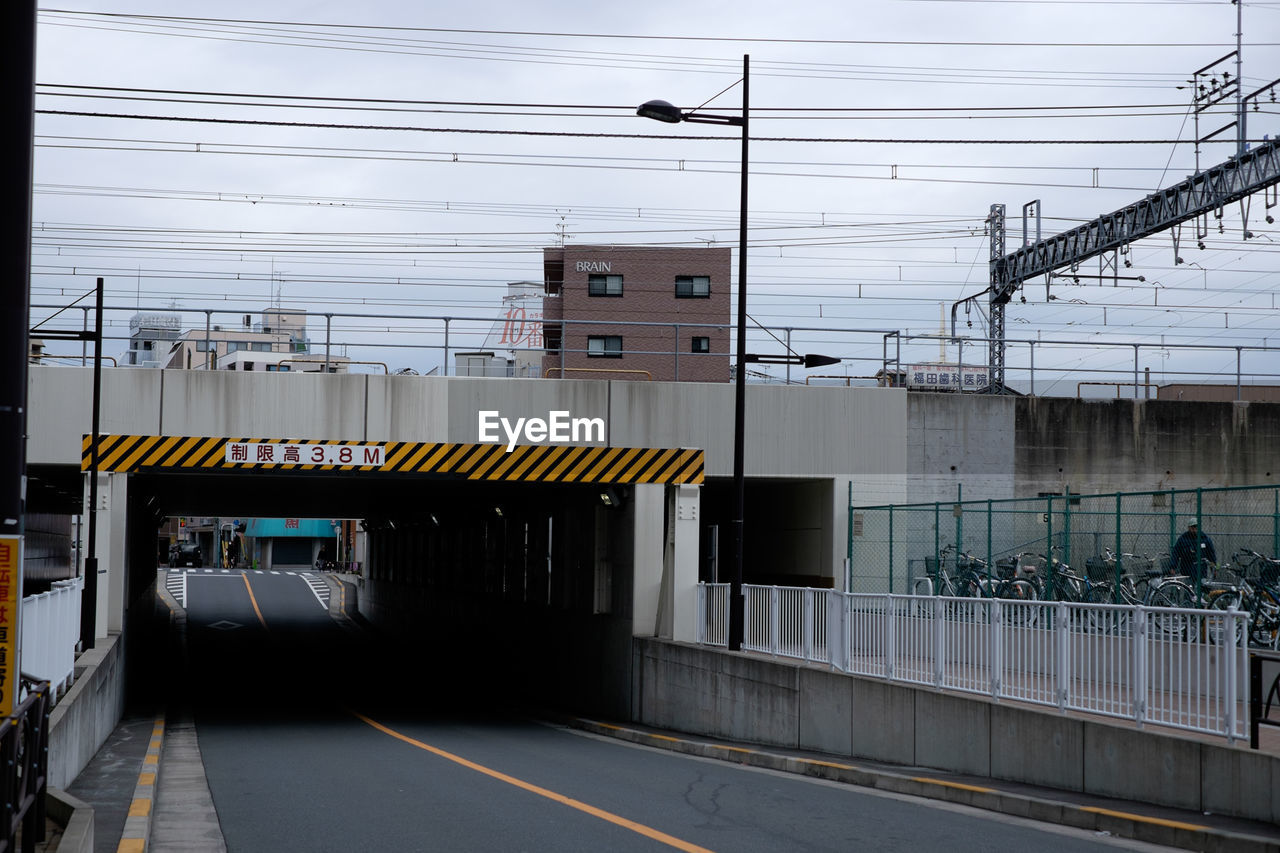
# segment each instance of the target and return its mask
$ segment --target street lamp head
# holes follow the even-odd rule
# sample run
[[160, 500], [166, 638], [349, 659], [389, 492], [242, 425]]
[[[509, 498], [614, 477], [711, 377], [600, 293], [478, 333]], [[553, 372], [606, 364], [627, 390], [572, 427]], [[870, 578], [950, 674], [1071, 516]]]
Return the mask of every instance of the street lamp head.
[[663, 100], [650, 100], [641, 105], [637, 110], [637, 115], [648, 118], [669, 123], [678, 123], [684, 120], [684, 113], [677, 107]]

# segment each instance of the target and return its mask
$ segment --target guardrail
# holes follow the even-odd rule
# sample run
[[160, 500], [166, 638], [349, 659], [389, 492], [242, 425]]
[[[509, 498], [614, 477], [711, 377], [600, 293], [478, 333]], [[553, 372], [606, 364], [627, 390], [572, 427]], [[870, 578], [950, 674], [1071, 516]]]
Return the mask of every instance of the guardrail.
[[[1275, 345], [1222, 342], [1183, 344], [1134, 333], [1137, 339], [1005, 338], [1007, 382], [1032, 396], [1041, 395], [1069, 395], [1069, 384], [1090, 379], [1134, 385], [1134, 397], [1158, 376], [1160, 384], [1233, 383], [1235, 399], [1245, 399], [1244, 387], [1280, 383]], [[541, 320], [513, 321], [539, 330], [534, 335], [522, 334], [520, 346], [493, 340], [504, 319], [497, 313], [464, 316], [292, 311], [299, 317], [323, 322], [323, 334], [290, 342], [315, 355], [341, 354], [356, 363], [407, 364], [422, 373], [456, 374], [450, 355], [474, 350], [561, 352], [542, 347]], [[749, 349], [762, 352], [818, 352], [838, 358], [848, 374], [829, 379], [846, 384], [863, 375], [863, 382], [905, 381], [910, 366], [937, 362], [941, 345], [951, 365], [977, 367], [987, 366], [990, 338], [843, 326], [812, 325], [752, 327], [746, 330]], [[125, 333], [110, 334], [110, 328], [129, 328], [129, 318], [141, 312], [174, 316], [174, 330], [208, 347], [217, 323], [218, 342], [242, 328], [243, 309], [221, 307], [182, 308], [127, 303], [103, 306], [108, 319], [106, 341], [129, 347], [133, 340]], [[727, 352], [690, 353], [676, 343], [690, 329], [733, 332], [731, 324], [698, 324], [615, 320], [581, 320], [547, 317], [546, 324], [567, 329], [625, 329], [646, 341], [648, 349], [628, 349], [626, 355], [672, 356], [677, 377], [680, 363], [689, 358], [727, 359]], [[90, 308], [82, 305], [79, 324], [62, 304], [32, 303], [32, 313], [49, 331], [77, 331], [91, 329]], [[801, 372], [788, 366], [765, 380], [802, 384]], [[48, 351], [36, 360], [91, 360], [83, 349], [80, 354]], [[1233, 367], [1205, 367], [1233, 359]], [[199, 362], [195, 369], [213, 368], [212, 364]], [[757, 381], [759, 370], [752, 370], [751, 381]], [[590, 354], [585, 350], [569, 349], [574, 354]]]
[[[950, 690], [1123, 719], [1227, 737], [1230, 743], [1249, 734], [1248, 612], [931, 596], [852, 594], [828, 590], [743, 585], [746, 606], [744, 650], [826, 664], [847, 673]], [[728, 584], [700, 584], [698, 640], [707, 645], [727, 645]]]
[[21, 666], [24, 673], [51, 684], [51, 698], [55, 699], [69, 687], [73, 677], [75, 653], [80, 633], [80, 611], [84, 578], [54, 582], [51, 591], [23, 598], [20, 618], [22, 650]]
[[24, 673], [20, 681], [27, 695], [11, 716], [0, 720], [0, 809], [4, 810], [0, 822], [0, 853], [13, 851], [19, 827], [21, 827], [23, 853], [34, 851], [37, 843], [45, 840], [45, 793], [47, 782], [49, 715], [51, 703], [49, 682], [32, 679]]

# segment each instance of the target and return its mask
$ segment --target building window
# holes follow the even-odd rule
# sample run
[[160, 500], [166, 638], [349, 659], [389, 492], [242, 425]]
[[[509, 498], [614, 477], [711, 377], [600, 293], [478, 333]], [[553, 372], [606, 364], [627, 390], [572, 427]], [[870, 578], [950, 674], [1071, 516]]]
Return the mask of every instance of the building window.
[[263, 352], [272, 352], [272, 342], [252, 342], [251, 347], [252, 351]]
[[[210, 342], [204, 338], [196, 340], [196, 352], [207, 352], [210, 348]], [[214, 344], [215, 348], [216, 344]]]
[[694, 336], [692, 339], [692, 353], [710, 353], [710, 340], [709, 336]]
[[623, 293], [623, 276], [610, 274], [590, 274], [588, 278], [588, 296], [604, 296], [621, 297]]
[[710, 298], [710, 276], [677, 276], [675, 280], [675, 294], [677, 298]]
[[246, 341], [227, 341], [227, 352], [230, 353], [238, 351], [246, 351], [250, 349], [250, 344]]
[[588, 357], [615, 358], [622, 358], [622, 336], [588, 336]]

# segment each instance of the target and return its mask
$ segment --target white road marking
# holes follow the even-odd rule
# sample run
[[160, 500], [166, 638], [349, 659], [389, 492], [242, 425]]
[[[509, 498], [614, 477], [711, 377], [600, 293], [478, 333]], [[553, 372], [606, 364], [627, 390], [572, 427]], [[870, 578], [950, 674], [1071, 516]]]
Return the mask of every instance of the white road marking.
[[321, 578], [309, 573], [302, 573], [301, 576], [317, 599], [323, 609], [328, 610], [329, 606], [330, 590], [328, 584]]
[[184, 610], [187, 606], [187, 576], [185, 571], [181, 572], [171, 572], [166, 572], [165, 587], [168, 592]]

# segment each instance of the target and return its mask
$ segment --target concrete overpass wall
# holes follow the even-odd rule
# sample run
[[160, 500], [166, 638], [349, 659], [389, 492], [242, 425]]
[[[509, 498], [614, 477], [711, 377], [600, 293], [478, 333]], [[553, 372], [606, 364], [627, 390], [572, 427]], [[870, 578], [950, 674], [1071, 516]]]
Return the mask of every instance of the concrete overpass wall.
[[1017, 400], [1016, 478], [1019, 497], [1049, 492], [1095, 493], [1193, 488], [1215, 486], [1272, 485], [1280, 481], [1280, 404], [1154, 400], [1083, 401], [1070, 399], [1030, 398]]
[[1068, 398], [962, 397], [957, 395], [910, 393], [907, 402], [908, 503], [956, 500], [958, 484], [963, 486], [963, 499], [995, 499], [1065, 493], [1090, 494], [1219, 486], [1270, 485], [1280, 482], [1280, 404], [1149, 400], [1083, 400]]
[[[724, 384], [607, 382], [603, 381], [390, 376], [347, 374], [260, 373], [107, 369], [103, 373], [102, 432], [122, 434], [144, 434], [477, 442], [479, 410], [493, 410], [508, 418], [545, 417], [551, 411], [568, 411], [575, 417], [604, 418], [606, 431], [604, 444], [619, 446], [695, 447], [705, 449], [707, 476], [732, 476], [733, 388]], [[747, 475], [766, 477], [845, 476], [885, 493], [901, 487], [906, 469], [906, 394], [898, 389], [747, 386]], [[43, 464], [78, 464], [81, 437], [90, 428], [91, 369], [32, 365], [30, 380], [32, 426], [28, 462]]]

